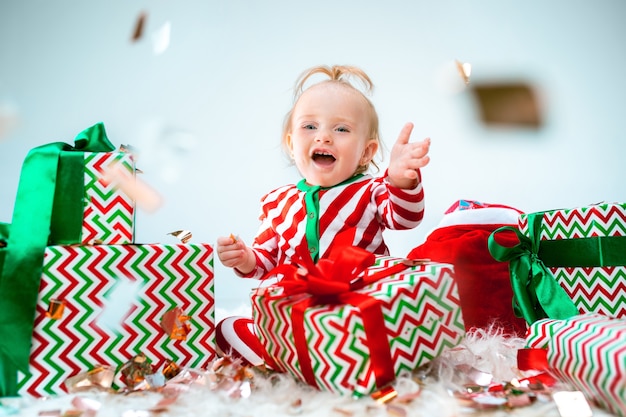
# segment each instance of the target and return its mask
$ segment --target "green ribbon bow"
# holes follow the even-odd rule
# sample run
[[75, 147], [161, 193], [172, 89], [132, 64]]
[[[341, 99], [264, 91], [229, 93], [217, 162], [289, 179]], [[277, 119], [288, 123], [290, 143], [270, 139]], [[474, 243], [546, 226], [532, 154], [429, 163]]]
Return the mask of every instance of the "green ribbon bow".
[[[528, 215], [529, 238], [522, 234], [517, 227], [507, 226], [499, 228], [492, 233], [488, 240], [488, 247], [492, 257], [498, 261], [504, 262], [508, 261], [512, 288], [514, 294], [513, 301], [513, 308], [516, 315], [525, 319], [530, 324], [542, 318], [563, 319], [571, 317], [579, 313], [572, 300], [554, 278], [552, 274], [542, 259], [540, 247], [546, 241], [540, 241], [539, 233], [542, 217], [540, 212]], [[512, 232], [517, 235], [520, 243], [512, 247], [506, 247], [496, 243], [496, 234], [506, 231]], [[571, 260], [575, 262], [576, 253], [569, 253]], [[558, 242], [568, 242], [563, 240]]]
[[32, 149], [26, 157], [22, 167], [11, 225], [0, 223], [0, 396], [17, 396], [17, 371], [28, 373], [34, 317], [42, 272], [45, 249], [49, 242], [58, 243], [79, 243], [81, 238], [84, 203], [84, 152], [109, 152], [115, 149], [108, 139], [103, 124], [99, 123], [76, 135], [74, 147], [60, 142], [48, 144]]

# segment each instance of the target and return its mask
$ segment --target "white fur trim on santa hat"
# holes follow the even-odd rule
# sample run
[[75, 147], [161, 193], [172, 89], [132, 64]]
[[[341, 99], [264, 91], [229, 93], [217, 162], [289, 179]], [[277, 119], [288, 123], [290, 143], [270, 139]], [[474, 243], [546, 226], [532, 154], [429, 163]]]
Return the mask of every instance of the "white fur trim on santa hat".
[[458, 225], [485, 224], [517, 224], [519, 215], [523, 213], [513, 208], [493, 207], [487, 207], [476, 209], [460, 210], [449, 213], [444, 216], [436, 228]]

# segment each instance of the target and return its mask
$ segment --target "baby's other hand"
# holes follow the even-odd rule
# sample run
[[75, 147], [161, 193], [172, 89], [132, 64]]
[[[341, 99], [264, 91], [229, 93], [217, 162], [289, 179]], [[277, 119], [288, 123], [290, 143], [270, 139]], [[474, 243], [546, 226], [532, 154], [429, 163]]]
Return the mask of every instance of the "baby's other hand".
[[256, 259], [252, 249], [247, 246], [240, 238], [234, 238], [232, 235], [228, 237], [218, 237], [216, 250], [218, 258], [224, 266], [236, 269], [243, 274], [248, 274], [253, 270], [256, 264]]
[[388, 169], [388, 177], [389, 181], [393, 186], [404, 189], [409, 189], [417, 186], [418, 176], [418, 170], [427, 165], [430, 160], [428, 153], [430, 145], [430, 138], [427, 138], [422, 141], [413, 143], [408, 142], [413, 128], [413, 123], [407, 123], [400, 133], [398, 138], [391, 151], [389, 168]]

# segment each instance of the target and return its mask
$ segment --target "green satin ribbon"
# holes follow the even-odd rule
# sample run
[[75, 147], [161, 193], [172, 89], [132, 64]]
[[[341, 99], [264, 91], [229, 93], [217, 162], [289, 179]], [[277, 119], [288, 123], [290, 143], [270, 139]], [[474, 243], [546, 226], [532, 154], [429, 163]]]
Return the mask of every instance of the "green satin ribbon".
[[[0, 375], [0, 396], [17, 396], [17, 371], [28, 372], [34, 317], [42, 271], [45, 249], [49, 242], [64, 243], [55, 240], [52, 231], [76, 243], [80, 241], [82, 221], [84, 186], [84, 152], [111, 152], [115, 147], [108, 141], [103, 123], [98, 123], [77, 135], [74, 147], [61, 142], [44, 145], [30, 150], [23, 164], [11, 224], [3, 224], [0, 230], [3, 235], [0, 240], [6, 243], [6, 247], [0, 248]], [[81, 166], [79, 174], [77, 167], [65, 167], [67, 163]], [[59, 232], [64, 227], [70, 228], [69, 234]], [[57, 226], [52, 226], [54, 220]]]
[[351, 183], [362, 177], [364, 174], [358, 174], [334, 186], [328, 187], [315, 186], [307, 184], [306, 180], [302, 179], [297, 185], [298, 190], [305, 192], [305, 205], [307, 212], [307, 220], [305, 234], [310, 254], [313, 261], [316, 262], [319, 260], [319, 190], [326, 190]]
[[[514, 295], [513, 302], [513, 308], [516, 315], [523, 318], [530, 324], [542, 318], [565, 319], [579, 314], [578, 309], [562, 287], [557, 282], [548, 268], [542, 260], [540, 246], [545, 241], [540, 241], [539, 234], [542, 216], [540, 212], [528, 215], [529, 238], [522, 234], [517, 227], [505, 226], [493, 231], [488, 240], [488, 247], [492, 257], [498, 261], [509, 262], [510, 279]], [[520, 243], [512, 247], [506, 247], [497, 243], [495, 236], [499, 233], [507, 231], [517, 234]], [[577, 255], [576, 253], [569, 253], [569, 258], [574, 262]], [[568, 240], [560, 240], [557, 242], [565, 242]]]

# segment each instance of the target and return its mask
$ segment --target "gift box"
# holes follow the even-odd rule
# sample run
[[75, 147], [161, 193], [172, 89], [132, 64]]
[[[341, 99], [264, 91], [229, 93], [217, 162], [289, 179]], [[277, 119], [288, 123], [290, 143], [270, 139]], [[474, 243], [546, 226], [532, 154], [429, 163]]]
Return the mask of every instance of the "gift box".
[[[165, 245], [140, 245], [48, 246], [45, 251], [43, 270], [36, 308], [28, 372], [18, 374], [19, 394], [39, 397], [67, 392], [65, 380], [103, 365], [117, 369], [137, 355], [144, 354], [156, 369], [167, 361], [172, 361], [180, 367], [202, 367], [215, 358], [213, 248], [207, 244], [187, 244]], [[113, 384], [123, 387], [118, 374]]]
[[74, 146], [61, 142], [53, 142], [31, 149], [27, 155], [22, 165], [11, 223], [0, 223], [0, 328], [0, 396], [17, 395], [17, 371], [27, 372], [33, 327], [33, 317], [36, 306], [46, 247], [51, 244], [100, 243], [131, 243], [133, 235], [132, 222], [134, 214], [133, 202], [112, 186], [101, 181], [102, 174], [111, 163], [116, 163], [116, 172], [129, 173], [129, 178], [134, 178], [134, 169], [132, 157], [124, 152], [114, 152], [115, 148], [108, 139], [102, 123], [98, 123], [81, 132], [74, 138]]
[[[134, 240], [135, 201], [118, 188], [116, 183], [106, 180], [107, 171], [114, 163], [128, 178], [135, 179], [135, 163], [132, 154], [124, 151], [117, 151], [109, 141], [103, 123], [99, 123], [80, 133], [75, 139], [75, 147], [62, 143], [53, 143], [32, 149], [23, 163], [16, 209], [32, 212], [32, 205], [44, 205], [49, 223], [49, 231], [48, 244], [131, 244]], [[29, 186], [36, 188], [40, 198], [29, 200], [24, 189]], [[45, 207], [51, 203], [51, 207]]]
[[[619, 416], [626, 417], [626, 343], [626, 319], [611, 318], [598, 313], [587, 313], [564, 320], [541, 319], [529, 326], [526, 342], [530, 349], [546, 349], [546, 370], [561, 380], [571, 384], [586, 395], [589, 400]], [[544, 368], [538, 363], [537, 368]]]
[[[542, 318], [563, 319], [582, 313], [599, 313], [614, 317], [626, 317], [626, 203], [604, 203], [577, 208], [554, 210], [520, 215], [517, 229], [506, 227], [496, 230], [489, 239], [490, 250], [496, 259], [510, 262], [510, 271], [517, 312], [530, 323]], [[507, 231], [517, 233], [520, 243], [512, 248], [498, 245], [497, 234]]]
[[439, 355], [444, 349], [457, 345], [465, 334], [457, 289], [453, 276], [453, 267], [449, 264], [410, 262], [399, 258], [371, 255], [370, 259], [356, 267], [350, 262], [342, 263], [341, 256], [350, 257], [350, 251], [358, 248], [349, 248], [327, 264], [321, 259], [316, 266], [306, 265], [307, 274], [304, 278], [299, 275], [303, 269], [279, 267], [281, 273], [288, 271], [276, 284], [254, 290], [252, 296], [253, 316], [257, 333], [266, 349], [266, 362], [275, 370], [289, 373], [298, 379], [322, 390], [359, 397], [369, 394], [391, 382], [403, 372], [410, 372]]
[[[57, 221], [56, 210], [53, 210], [53, 216], [51, 244], [66, 244], [77, 243], [90, 244], [94, 243], [105, 244], [129, 244], [134, 242], [135, 203], [133, 199], [117, 188], [115, 184], [104, 180], [107, 167], [113, 164], [117, 164], [133, 179], [135, 174], [135, 164], [132, 154], [125, 152], [116, 152], [98, 153], [84, 152], [84, 191], [81, 235], [80, 242], [72, 242], [62, 237], [64, 228], [63, 221]], [[61, 198], [56, 192], [55, 199]], [[55, 204], [55, 209], [62, 206]]]

